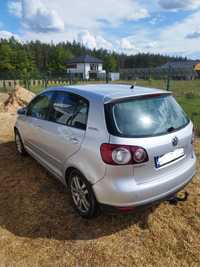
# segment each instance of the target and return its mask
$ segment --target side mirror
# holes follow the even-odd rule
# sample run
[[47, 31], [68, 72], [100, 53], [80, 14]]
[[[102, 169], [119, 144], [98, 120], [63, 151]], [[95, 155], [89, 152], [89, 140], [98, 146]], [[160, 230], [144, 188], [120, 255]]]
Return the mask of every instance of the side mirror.
[[27, 111], [26, 107], [25, 107], [18, 109], [17, 112], [18, 115], [26, 115], [26, 111]]

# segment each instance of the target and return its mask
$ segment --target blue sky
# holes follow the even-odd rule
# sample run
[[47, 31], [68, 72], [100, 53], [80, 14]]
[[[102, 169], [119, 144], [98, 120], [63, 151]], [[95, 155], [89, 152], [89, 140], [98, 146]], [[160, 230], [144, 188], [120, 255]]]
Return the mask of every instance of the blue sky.
[[13, 35], [22, 42], [32, 40], [40, 40], [46, 42], [72, 41], [76, 40], [91, 48], [104, 48], [128, 54], [135, 54], [139, 52], [156, 53], [187, 56], [193, 58], [200, 58], [200, 28], [199, 24], [200, 12], [200, 0], [108, 0], [51, 0], [0, 0], [0, 37], [7, 38]]

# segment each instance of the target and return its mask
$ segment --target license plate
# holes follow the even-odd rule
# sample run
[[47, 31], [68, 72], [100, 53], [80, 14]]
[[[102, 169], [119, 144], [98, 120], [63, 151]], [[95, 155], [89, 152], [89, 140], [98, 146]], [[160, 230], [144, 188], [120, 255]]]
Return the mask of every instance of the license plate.
[[178, 148], [180, 149], [177, 149], [164, 155], [160, 156], [155, 158], [155, 164], [157, 168], [161, 167], [167, 164], [180, 158], [184, 156], [184, 149], [182, 148]]

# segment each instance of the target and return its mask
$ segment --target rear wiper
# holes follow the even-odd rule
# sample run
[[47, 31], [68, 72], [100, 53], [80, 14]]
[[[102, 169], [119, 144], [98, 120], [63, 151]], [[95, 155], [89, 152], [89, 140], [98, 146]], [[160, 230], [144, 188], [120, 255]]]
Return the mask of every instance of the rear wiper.
[[172, 132], [176, 130], [174, 127], [169, 127], [167, 130], [168, 133]]

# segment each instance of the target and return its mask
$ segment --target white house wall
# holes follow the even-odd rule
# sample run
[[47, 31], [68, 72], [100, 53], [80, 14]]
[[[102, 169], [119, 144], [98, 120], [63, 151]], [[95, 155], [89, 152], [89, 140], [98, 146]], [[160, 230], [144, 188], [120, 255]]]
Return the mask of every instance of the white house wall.
[[[76, 64], [77, 68], [71, 68], [67, 69], [67, 72], [70, 73], [81, 73], [83, 74], [83, 78], [85, 79], [89, 79], [90, 65], [90, 63], [80, 63]], [[106, 72], [103, 69], [103, 64], [98, 64], [98, 69], [97, 74], [104, 73]]]
[[89, 63], [85, 64], [85, 79], [89, 79], [89, 78], [90, 64]]
[[103, 64], [98, 64], [98, 70], [101, 71], [103, 70]]

